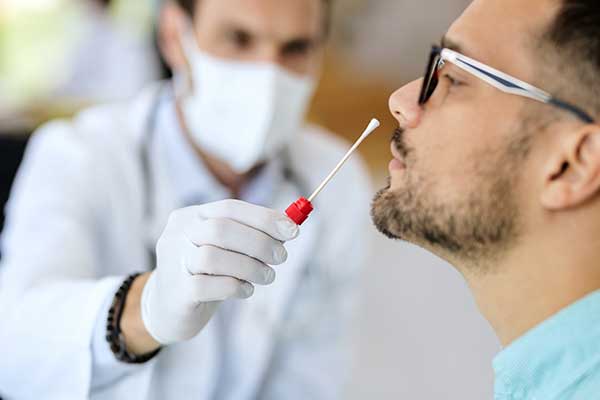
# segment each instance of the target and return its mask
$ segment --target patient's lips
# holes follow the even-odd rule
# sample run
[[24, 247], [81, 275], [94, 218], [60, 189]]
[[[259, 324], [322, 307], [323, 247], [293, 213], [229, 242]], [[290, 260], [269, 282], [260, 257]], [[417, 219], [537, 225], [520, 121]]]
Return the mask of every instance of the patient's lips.
[[391, 152], [394, 158], [390, 161], [389, 165], [389, 169], [390, 171], [399, 170], [403, 170], [407, 167], [406, 166], [401, 155], [399, 153], [393, 141], [390, 146], [391, 148]]

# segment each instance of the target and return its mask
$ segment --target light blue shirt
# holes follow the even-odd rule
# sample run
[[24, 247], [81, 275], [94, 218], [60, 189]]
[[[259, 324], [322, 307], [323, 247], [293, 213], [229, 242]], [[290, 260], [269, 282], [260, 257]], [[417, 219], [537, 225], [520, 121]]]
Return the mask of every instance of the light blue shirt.
[[600, 291], [597, 291], [561, 311], [520, 338], [499, 354], [494, 361], [494, 368], [496, 377], [495, 392], [495, 400], [593, 400], [600, 399]]

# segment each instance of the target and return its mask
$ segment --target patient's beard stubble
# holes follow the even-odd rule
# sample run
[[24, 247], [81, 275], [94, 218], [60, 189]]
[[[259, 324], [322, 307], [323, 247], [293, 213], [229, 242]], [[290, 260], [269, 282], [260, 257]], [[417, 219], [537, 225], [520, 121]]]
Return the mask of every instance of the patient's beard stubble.
[[519, 163], [524, 160], [512, 151], [512, 145], [507, 146], [504, 152], [496, 157], [487, 157], [485, 166], [474, 172], [472, 183], [466, 188], [456, 189], [465, 194], [452, 202], [445, 199], [434, 196], [435, 179], [418, 173], [418, 161], [414, 156], [414, 151], [401, 142], [401, 133], [395, 135], [394, 141], [400, 140], [399, 151], [406, 159], [407, 167], [402, 176], [403, 181], [400, 189], [392, 190], [389, 185], [378, 193], [373, 201], [372, 212], [373, 221], [378, 230], [389, 238], [404, 240], [425, 248], [454, 263], [463, 262], [478, 264], [484, 259], [498, 256], [517, 240], [518, 236], [519, 215], [514, 190], [518, 177]]

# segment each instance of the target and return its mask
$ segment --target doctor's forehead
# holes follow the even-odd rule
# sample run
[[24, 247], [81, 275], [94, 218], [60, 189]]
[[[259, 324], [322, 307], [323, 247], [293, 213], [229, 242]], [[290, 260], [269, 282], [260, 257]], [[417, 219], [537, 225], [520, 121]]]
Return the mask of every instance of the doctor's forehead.
[[198, 24], [209, 24], [223, 28], [238, 29], [243, 29], [257, 35], [274, 36], [316, 36], [322, 32], [325, 13], [325, 8], [322, 0], [198, 0], [195, 17]]
[[550, 25], [558, 13], [562, 0], [475, 0], [453, 24], [445, 35], [448, 41], [457, 46], [459, 51], [468, 56], [507, 72], [520, 76], [529, 72], [535, 62], [535, 54], [533, 50], [537, 45], [541, 36]]

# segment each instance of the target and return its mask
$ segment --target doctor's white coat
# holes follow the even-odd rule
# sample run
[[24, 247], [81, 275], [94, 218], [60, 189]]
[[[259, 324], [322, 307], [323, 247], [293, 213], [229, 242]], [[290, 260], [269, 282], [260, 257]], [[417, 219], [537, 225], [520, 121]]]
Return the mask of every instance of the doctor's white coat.
[[[114, 360], [95, 360], [92, 349], [94, 328], [109, 299], [127, 274], [145, 270], [151, 262], [146, 247], [148, 235], [156, 241], [174, 204], [164, 160], [156, 150], [150, 160], [155, 189], [155, 219], [149, 223], [144, 216], [144, 180], [139, 156], [157, 88], [153, 88], [131, 102], [98, 107], [84, 112], [71, 121], [52, 122], [39, 130], [32, 138], [7, 207], [7, 222], [2, 238], [2, 261], [0, 265], [0, 395], [8, 399], [213, 399], [219, 377], [222, 326], [212, 321], [194, 340], [165, 348], [152, 362], [138, 366], [122, 366]], [[349, 366], [348, 331], [361, 265], [364, 260], [371, 190], [359, 160], [353, 159], [315, 203], [315, 214], [302, 228], [300, 238], [288, 244], [289, 261], [278, 269], [278, 278], [273, 286], [258, 288], [253, 298], [243, 303], [227, 328], [236, 332], [229, 347], [236, 360], [236, 381], [227, 399], [338, 399]], [[345, 152], [346, 145], [317, 129], [307, 129], [292, 146], [290, 166], [308, 188], [314, 188]], [[293, 185], [287, 184], [278, 189], [273, 208], [283, 210], [301, 194]], [[104, 364], [122, 370], [113, 381], [97, 383], [95, 367]]]

